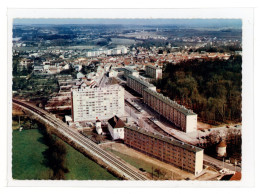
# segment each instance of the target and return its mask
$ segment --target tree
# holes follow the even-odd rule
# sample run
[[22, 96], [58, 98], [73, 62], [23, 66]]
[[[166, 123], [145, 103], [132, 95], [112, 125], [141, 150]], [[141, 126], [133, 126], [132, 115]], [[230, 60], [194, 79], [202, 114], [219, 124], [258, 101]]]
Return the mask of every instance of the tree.
[[214, 59], [209, 59], [200, 61], [197, 59], [180, 62], [179, 64], [175, 64], [167, 63], [163, 71], [163, 78], [155, 82], [156, 87], [165, 95], [192, 109], [198, 114], [200, 118], [207, 122], [225, 122], [228, 120], [241, 121], [241, 115], [242, 99], [241, 95], [242, 77], [241, 69], [242, 61], [241, 56], [238, 57], [234, 56], [228, 60]]

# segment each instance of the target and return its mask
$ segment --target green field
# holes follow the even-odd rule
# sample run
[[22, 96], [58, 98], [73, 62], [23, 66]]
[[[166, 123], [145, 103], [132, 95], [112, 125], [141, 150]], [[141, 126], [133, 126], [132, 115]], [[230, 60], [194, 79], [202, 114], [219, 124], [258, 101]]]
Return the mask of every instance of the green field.
[[43, 165], [42, 162], [44, 159], [42, 152], [46, 150], [47, 146], [38, 141], [42, 136], [39, 132], [39, 131], [35, 129], [36, 130], [24, 130], [20, 132], [17, 130], [13, 130], [12, 164], [12, 170], [13, 178], [16, 179], [22, 180], [31, 179], [49, 179], [51, 172], [51, 170]]
[[[24, 130], [20, 132], [17, 130], [13, 130], [13, 137], [12, 164], [12, 169], [13, 179], [24, 180], [29, 180], [50, 179], [52, 174], [52, 170], [43, 164], [44, 157], [42, 153], [48, 148], [46, 145], [41, 142], [42, 135], [39, 130], [35, 129], [29, 130]], [[66, 165], [69, 171], [65, 176], [67, 180], [116, 180], [118, 179], [97, 164], [74, 149], [70, 146], [68, 144], [64, 143], [67, 149]]]
[[77, 151], [75, 149], [68, 145], [66, 145], [67, 151], [67, 165], [70, 172], [66, 174], [66, 179], [69, 180], [118, 180], [118, 179], [94, 162], [86, 157], [84, 155]]
[[[157, 177], [157, 172], [156, 174], [155, 169], [160, 169], [160, 166], [156, 165], [153, 164], [144, 160], [140, 159], [136, 157], [132, 157], [126, 154], [122, 153], [119, 152], [110, 148], [108, 148], [104, 149], [114, 154], [122, 159], [126, 162], [130, 164], [138, 169], [142, 168], [143, 169], [147, 172], [151, 174], [153, 173], [155, 177], [156, 175]], [[175, 180], [179, 180], [182, 178], [177, 174], [172, 172], [172, 174], [167, 176], [173, 177]], [[168, 170], [162, 170], [165, 172]]]
[[151, 173], [152, 173], [152, 168], [154, 168], [158, 166], [154, 166], [150, 163], [140, 159], [134, 158], [130, 156], [119, 152], [115, 150], [111, 150], [110, 148], [106, 148], [106, 150], [111, 152], [125, 161], [135, 167], [139, 169], [139, 168], [143, 168], [146, 172]]

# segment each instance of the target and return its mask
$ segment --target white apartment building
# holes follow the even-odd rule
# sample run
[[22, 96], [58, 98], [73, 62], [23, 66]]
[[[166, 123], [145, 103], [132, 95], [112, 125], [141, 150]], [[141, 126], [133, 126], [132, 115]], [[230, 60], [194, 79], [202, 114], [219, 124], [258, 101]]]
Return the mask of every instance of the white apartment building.
[[124, 76], [126, 79], [128, 75], [132, 75], [136, 77], [139, 77], [139, 72], [129, 67], [125, 67], [123, 70], [124, 72]]
[[72, 101], [72, 116], [73, 122], [86, 121], [92, 121], [97, 119], [104, 120], [110, 119], [112, 115], [124, 116], [124, 88], [118, 85], [112, 85], [107, 87], [93, 88], [87, 88], [83, 89], [79, 88], [77, 89], [73, 89], [71, 93], [72, 98], [71, 103]]
[[146, 68], [146, 74], [155, 79], [161, 79], [162, 77], [162, 69], [152, 65], [147, 65]]

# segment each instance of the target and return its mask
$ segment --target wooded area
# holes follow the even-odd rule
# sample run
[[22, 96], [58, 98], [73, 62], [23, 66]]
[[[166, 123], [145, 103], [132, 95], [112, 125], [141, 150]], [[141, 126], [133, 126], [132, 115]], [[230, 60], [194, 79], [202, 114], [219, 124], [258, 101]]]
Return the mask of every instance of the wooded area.
[[242, 119], [242, 103], [242, 98], [241, 94], [242, 90], [242, 56], [231, 56], [229, 60], [213, 59], [196, 59], [185, 61], [175, 65], [170, 63], [166, 64], [163, 70], [163, 78], [154, 83], [161, 92], [165, 95], [185, 106], [193, 110], [198, 115], [201, 120], [212, 124], [223, 123], [231, 121], [234, 122], [240, 122]]

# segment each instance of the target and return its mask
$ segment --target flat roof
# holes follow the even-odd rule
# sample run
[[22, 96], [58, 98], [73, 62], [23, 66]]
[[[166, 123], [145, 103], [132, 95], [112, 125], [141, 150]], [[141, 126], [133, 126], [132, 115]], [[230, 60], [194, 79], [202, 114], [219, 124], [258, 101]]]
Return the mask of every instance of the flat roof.
[[187, 150], [195, 153], [201, 151], [203, 151], [203, 149], [180, 141], [173, 138], [170, 138], [157, 133], [154, 133], [143, 130], [145, 129], [138, 128], [134, 126], [126, 126], [124, 127], [133, 131], [135, 131], [142, 134], [149, 136], [167, 143], [172, 144], [175, 146], [183, 148]]
[[147, 87], [156, 87], [154, 85], [147, 82], [136, 77], [132, 75], [128, 75], [128, 77], [135, 80], [143, 85], [145, 85]]
[[132, 72], [138, 72], [138, 71], [129, 67], [127, 67], [123, 68]]
[[178, 104], [177, 102], [173, 101], [167, 97], [166, 97], [160, 93], [157, 92], [149, 89], [150, 88], [146, 88], [146, 89], [143, 90], [145, 91], [159, 99], [167, 104], [172, 107], [176, 109], [186, 115], [195, 115], [197, 114], [192, 111], [193, 110], [187, 109], [187, 108], [183, 106]]
[[149, 67], [153, 69], [162, 69], [160, 68], [159, 68], [153, 65], [148, 65], [145, 67]]

